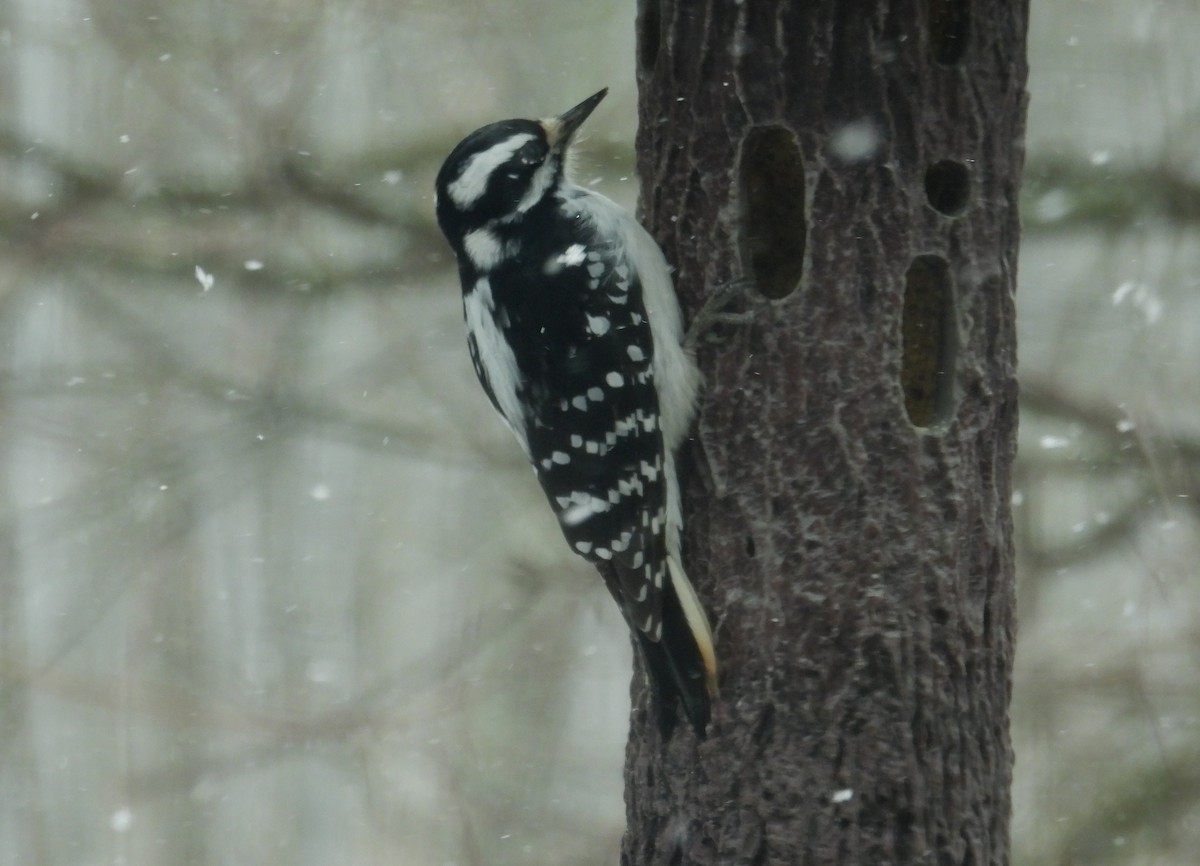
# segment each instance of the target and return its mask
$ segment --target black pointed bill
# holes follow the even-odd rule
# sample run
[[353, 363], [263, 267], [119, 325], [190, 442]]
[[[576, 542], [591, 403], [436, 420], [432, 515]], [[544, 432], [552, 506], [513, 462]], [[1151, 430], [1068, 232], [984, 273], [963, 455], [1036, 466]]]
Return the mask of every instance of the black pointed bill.
[[544, 119], [540, 121], [546, 132], [548, 142], [553, 149], [562, 150], [570, 141], [574, 133], [582, 124], [607, 94], [608, 89], [604, 88], [572, 108], [556, 117]]

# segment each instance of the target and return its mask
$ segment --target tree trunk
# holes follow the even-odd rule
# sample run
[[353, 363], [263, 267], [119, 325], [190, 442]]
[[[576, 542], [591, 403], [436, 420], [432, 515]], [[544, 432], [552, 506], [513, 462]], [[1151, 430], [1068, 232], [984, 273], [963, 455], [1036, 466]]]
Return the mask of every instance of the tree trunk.
[[744, 275], [752, 280], [755, 320], [700, 351], [708, 389], [684, 470], [686, 510], [685, 561], [716, 628], [722, 690], [707, 739], [699, 742], [685, 724], [663, 741], [638, 678], [627, 760], [628, 829], [621, 858], [624, 864], [929, 864], [967, 866], [1008, 863], [1011, 762], [1008, 721], [1014, 629], [1010, 496], [1017, 409], [1014, 296], [1024, 115], [1026, 0], [872, 0], [828, 2], [641, 0], [638, 19], [640, 104], [638, 148], [644, 218], [676, 267], [680, 295], [691, 312], [716, 284]]

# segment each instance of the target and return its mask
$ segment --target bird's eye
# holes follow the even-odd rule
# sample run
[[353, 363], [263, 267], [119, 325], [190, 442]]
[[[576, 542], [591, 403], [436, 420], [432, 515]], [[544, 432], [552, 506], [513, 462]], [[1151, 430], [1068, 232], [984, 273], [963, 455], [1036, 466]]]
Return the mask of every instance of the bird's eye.
[[517, 151], [516, 156], [521, 163], [525, 165], [534, 165], [541, 162], [544, 154], [544, 145], [535, 140], [528, 142]]
[[518, 180], [520, 176], [519, 173], [511, 172], [506, 175], [508, 179], [513, 180]]

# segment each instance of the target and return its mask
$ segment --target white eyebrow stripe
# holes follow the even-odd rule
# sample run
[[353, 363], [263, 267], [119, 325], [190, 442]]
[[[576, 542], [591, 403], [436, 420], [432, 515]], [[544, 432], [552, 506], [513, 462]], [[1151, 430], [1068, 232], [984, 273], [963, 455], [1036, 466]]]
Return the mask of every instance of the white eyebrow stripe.
[[455, 204], [461, 208], [468, 207], [480, 198], [486, 191], [488, 179], [495, 169], [509, 160], [517, 149], [533, 139], [535, 135], [528, 133], [520, 133], [512, 136], [472, 156], [457, 179], [448, 185], [448, 191]]

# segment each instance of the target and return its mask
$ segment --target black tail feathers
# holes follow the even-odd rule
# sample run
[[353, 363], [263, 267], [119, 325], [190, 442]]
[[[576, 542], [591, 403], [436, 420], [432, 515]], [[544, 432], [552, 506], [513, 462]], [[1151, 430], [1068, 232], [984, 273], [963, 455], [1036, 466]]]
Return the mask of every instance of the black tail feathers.
[[663, 595], [663, 623], [661, 640], [655, 642], [635, 627], [636, 641], [649, 674], [659, 717], [659, 728], [664, 738], [670, 737], [677, 720], [676, 697], [682, 704], [684, 713], [699, 738], [704, 738], [711, 715], [711, 700], [708, 689], [705, 663], [677, 596], [669, 585]]

